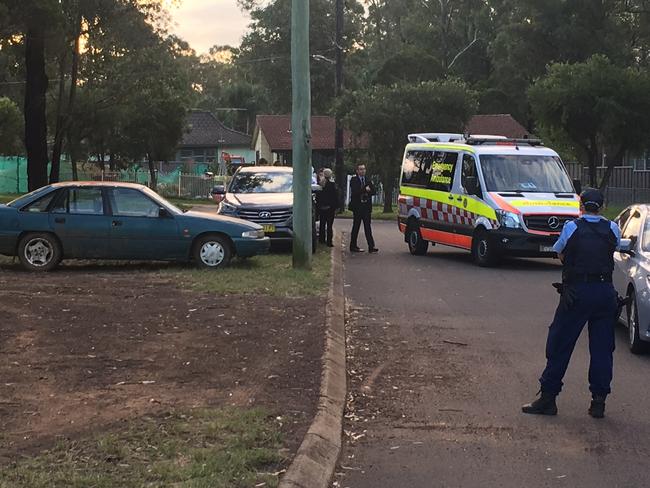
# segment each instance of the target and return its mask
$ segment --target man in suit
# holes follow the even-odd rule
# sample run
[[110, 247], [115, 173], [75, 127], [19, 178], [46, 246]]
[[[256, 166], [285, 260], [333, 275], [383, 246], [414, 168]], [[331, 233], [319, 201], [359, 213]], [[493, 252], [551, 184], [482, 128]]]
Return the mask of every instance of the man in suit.
[[364, 164], [357, 165], [356, 174], [350, 181], [350, 207], [354, 217], [351, 235], [350, 248], [350, 252], [364, 252], [357, 246], [357, 240], [362, 221], [364, 225], [364, 231], [368, 245], [368, 252], [373, 253], [378, 252], [373, 238], [371, 226], [372, 202], [372, 197], [376, 192], [375, 188], [370, 178], [366, 178], [366, 168]]

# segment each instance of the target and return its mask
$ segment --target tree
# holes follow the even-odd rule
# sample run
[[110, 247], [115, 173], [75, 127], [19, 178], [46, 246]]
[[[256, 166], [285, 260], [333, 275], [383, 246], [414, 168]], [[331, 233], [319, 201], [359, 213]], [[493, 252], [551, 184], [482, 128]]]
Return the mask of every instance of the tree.
[[[261, 86], [268, 95], [269, 110], [276, 113], [287, 113], [291, 111], [290, 68], [290, 38], [291, 0], [275, 0], [268, 3], [240, 2], [250, 13], [252, 21], [234, 61], [244, 75], [246, 81]], [[336, 50], [335, 41], [335, 0], [310, 0], [310, 38], [312, 93], [312, 105], [314, 114], [327, 113], [333, 104], [335, 93], [335, 73], [333, 59]], [[363, 6], [356, 0], [348, 0], [347, 7], [343, 49], [352, 50], [360, 38], [361, 24], [363, 16]]]
[[401, 83], [390, 86], [377, 86], [353, 92], [348, 92], [339, 103], [338, 109], [344, 117], [345, 124], [356, 133], [359, 138], [368, 142], [368, 154], [376, 171], [380, 174], [385, 196], [384, 212], [392, 212], [392, 196], [395, 182], [399, 175], [399, 169], [408, 133], [427, 131], [454, 132], [463, 132], [465, 125], [476, 108], [476, 95], [462, 82], [455, 79], [414, 84]]
[[[614, 166], [621, 163], [627, 151], [641, 149], [646, 144], [650, 123], [650, 76], [647, 72], [633, 68], [622, 69], [616, 66], [605, 56], [596, 55], [583, 63], [557, 63], [550, 66], [547, 75], [536, 82], [528, 91], [533, 113], [541, 129], [557, 137], [566, 139], [574, 145], [578, 153], [586, 159], [589, 171], [589, 184], [605, 189]], [[605, 152], [611, 155], [607, 158], [607, 170], [599, 183], [597, 179], [597, 165]]]
[[0, 97], [0, 154], [9, 155], [16, 155], [23, 152], [21, 137], [23, 129], [22, 115], [18, 106], [8, 98], [4, 97]]

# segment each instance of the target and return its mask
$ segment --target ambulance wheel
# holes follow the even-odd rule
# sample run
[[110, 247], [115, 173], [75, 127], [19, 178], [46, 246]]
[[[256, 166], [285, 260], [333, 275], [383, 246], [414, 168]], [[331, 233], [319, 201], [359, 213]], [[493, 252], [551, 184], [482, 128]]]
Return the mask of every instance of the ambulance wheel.
[[629, 345], [630, 351], [634, 354], [641, 354], [647, 351], [647, 344], [640, 339], [639, 330], [638, 310], [634, 290], [630, 290], [631, 300], [627, 307], [627, 316], [629, 335]]
[[489, 267], [497, 264], [499, 257], [498, 252], [493, 243], [489, 238], [487, 231], [481, 229], [475, 233], [472, 242], [472, 256], [475, 263], [482, 267]]
[[428, 248], [428, 241], [424, 240], [421, 235], [420, 230], [420, 225], [414, 222], [408, 225], [406, 236], [406, 241], [407, 241], [410, 253], [414, 255], [426, 255]]

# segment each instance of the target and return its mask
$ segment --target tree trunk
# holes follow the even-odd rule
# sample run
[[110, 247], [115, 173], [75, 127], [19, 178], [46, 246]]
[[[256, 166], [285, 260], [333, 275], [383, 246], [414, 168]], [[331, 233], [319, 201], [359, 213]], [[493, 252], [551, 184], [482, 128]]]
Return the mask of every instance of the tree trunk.
[[606, 170], [600, 183], [598, 186], [601, 192], [605, 192], [609, 183], [611, 176], [616, 165], [622, 162], [623, 157], [625, 154], [625, 150], [622, 146], [614, 157], [608, 161]]
[[63, 113], [63, 101], [65, 93], [65, 66], [68, 52], [64, 50], [59, 61], [59, 90], [57, 102], [56, 117], [55, 137], [52, 150], [52, 155], [49, 182], [54, 183], [59, 182], [60, 178], [60, 164], [64, 135], [64, 131], [65, 119]]
[[[70, 132], [76, 95], [76, 89], [78, 77], [80, 40], [82, 28], [82, 15], [78, 14], [76, 25], [74, 47], [72, 55], [70, 88], [67, 107], [63, 121], [62, 129], [62, 137], [65, 132], [68, 136], [68, 144], [72, 145], [73, 136]], [[78, 181], [78, 173], [76, 159], [76, 151], [71, 149], [70, 154], [73, 180]]]
[[45, 70], [44, 28], [37, 21], [28, 27], [25, 39], [25, 57], [26, 79], [24, 107], [25, 127], [25, 143], [28, 161], [28, 190], [32, 191], [47, 184], [47, 165], [48, 161], [47, 144], [46, 93], [48, 86], [48, 80]]
[[392, 184], [384, 183], [383, 187], [384, 191], [384, 204], [383, 213], [392, 213], [392, 200], [394, 189]]
[[67, 144], [68, 152], [71, 164], [72, 176], [72, 181], [78, 181], [77, 153], [76, 149], [76, 145], [68, 133]]
[[157, 175], [155, 166], [155, 162], [154, 162], [152, 157], [151, 154], [148, 154], [148, 164], [150, 175], [150, 187], [153, 191], [157, 191]]

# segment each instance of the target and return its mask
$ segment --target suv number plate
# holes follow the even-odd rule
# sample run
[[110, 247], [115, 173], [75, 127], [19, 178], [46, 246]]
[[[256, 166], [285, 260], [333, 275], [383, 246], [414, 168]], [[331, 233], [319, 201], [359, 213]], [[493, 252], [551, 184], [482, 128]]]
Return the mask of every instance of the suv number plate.
[[275, 225], [263, 225], [263, 231], [266, 233], [273, 233], [277, 230], [276, 229]]
[[540, 246], [540, 252], [554, 252], [553, 247], [551, 246]]

